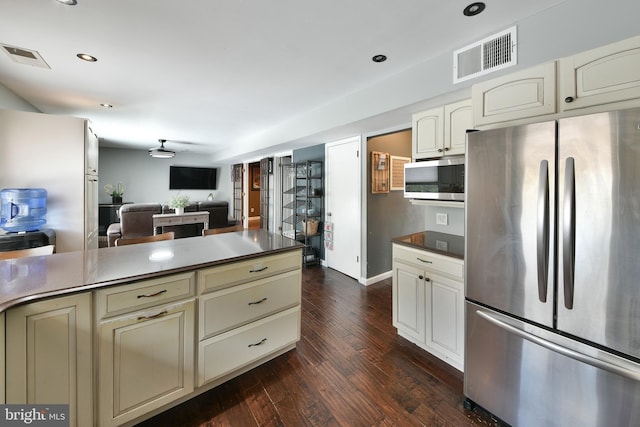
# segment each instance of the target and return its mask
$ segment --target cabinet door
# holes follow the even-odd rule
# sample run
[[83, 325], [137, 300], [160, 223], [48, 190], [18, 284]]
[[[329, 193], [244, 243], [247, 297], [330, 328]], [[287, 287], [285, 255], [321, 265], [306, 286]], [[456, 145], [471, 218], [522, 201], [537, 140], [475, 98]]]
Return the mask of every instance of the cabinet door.
[[476, 126], [508, 121], [556, 113], [556, 94], [555, 85], [556, 66], [554, 61], [476, 84], [472, 88], [473, 116]]
[[393, 324], [398, 330], [398, 332], [419, 342], [423, 343], [425, 339], [425, 295], [424, 274], [422, 270], [394, 261], [393, 266], [392, 304]]
[[98, 244], [99, 226], [98, 195], [98, 177], [94, 175], [86, 175], [85, 178], [85, 235], [85, 249], [96, 249], [100, 246]]
[[98, 152], [99, 154], [98, 137], [94, 133], [89, 122], [88, 119], [85, 123], [85, 174], [96, 175], [98, 174]]
[[99, 323], [99, 388], [99, 417], [101, 426], [115, 426], [131, 420], [194, 391], [194, 301], [190, 300], [174, 306], [162, 307]]
[[426, 346], [434, 350], [434, 354], [461, 370], [463, 369], [464, 346], [464, 287], [462, 283], [431, 273], [427, 271], [425, 275], [426, 287], [426, 325], [425, 342]]
[[443, 155], [444, 141], [444, 112], [443, 107], [438, 107], [424, 112], [413, 114], [412, 134], [413, 160], [424, 158], [428, 158], [439, 157]]
[[93, 425], [91, 295], [85, 293], [32, 303], [10, 309], [6, 315], [6, 401], [10, 404], [69, 404], [70, 426], [88, 426]]
[[640, 97], [640, 37], [635, 37], [620, 42], [565, 58], [560, 61], [560, 80], [561, 88], [560, 103], [564, 111], [628, 100]]
[[449, 104], [444, 107], [444, 114], [445, 132], [444, 139], [445, 143], [444, 150], [447, 155], [459, 155], [465, 153], [466, 141], [466, 131], [473, 128], [473, 113], [471, 99], [458, 102], [457, 103]]

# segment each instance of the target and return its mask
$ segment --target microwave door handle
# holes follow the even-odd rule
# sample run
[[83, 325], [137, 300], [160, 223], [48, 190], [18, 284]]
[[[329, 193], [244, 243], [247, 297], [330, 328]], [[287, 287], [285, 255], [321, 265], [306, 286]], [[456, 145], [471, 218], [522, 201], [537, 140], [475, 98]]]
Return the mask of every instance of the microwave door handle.
[[543, 303], [547, 302], [549, 255], [549, 227], [550, 223], [549, 202], [549, 186], [548, 163], [547, 159], [540, 162], [539, 172], [538, 193], [537, 228], [536, 232], [537, 236], [537, 264], [538, 286], [538, 292], [539, 300]]
[[564, 189], [563, 214], [563, 276], [564, 282], [563, 286], [564, 292], [564, 304], [567, 309], [572, 309], [574, 300], [574, 290], [575, 248], [575, 223], [576, 219], [575, 210], [575, 159], [569, 156], [566, 160]]

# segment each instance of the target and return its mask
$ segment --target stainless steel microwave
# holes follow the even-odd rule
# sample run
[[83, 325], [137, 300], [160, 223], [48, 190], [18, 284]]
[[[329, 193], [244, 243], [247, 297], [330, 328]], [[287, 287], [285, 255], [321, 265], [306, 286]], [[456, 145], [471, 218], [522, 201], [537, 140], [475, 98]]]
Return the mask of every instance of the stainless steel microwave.
[[438, 159], [405, 164], [404, 193], [405, 198], [451, 201], [464, 201], [465, 163], [465, 156], [452, 156]]

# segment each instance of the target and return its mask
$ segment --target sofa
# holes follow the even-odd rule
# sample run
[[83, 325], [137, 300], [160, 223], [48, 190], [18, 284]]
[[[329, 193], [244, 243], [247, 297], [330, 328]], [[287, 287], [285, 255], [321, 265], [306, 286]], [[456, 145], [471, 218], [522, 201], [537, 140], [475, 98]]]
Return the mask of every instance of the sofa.
[[[130, 203], [121, 206], [119, 212], [120, 223], [109, 224], [107, 231], [108, 246], [113, 247], [117, 238], [134, 238], [153, 235], [153, 223], [152, 218], [154, 214], [169, 213], [174, 213], [174, 209], [159, 203]], [[228, 201], [200, 201], [191, 203], [185, 207], [185, 212], [209, 211], [209, 228], [220, 228], [234, 225], [235, 221], [228, 219]], [[176, 238], [192, 237], [202, 235], [203, 224], [190, 224], [177, 226], [163, 227], [163, 232], [173, 231]]]

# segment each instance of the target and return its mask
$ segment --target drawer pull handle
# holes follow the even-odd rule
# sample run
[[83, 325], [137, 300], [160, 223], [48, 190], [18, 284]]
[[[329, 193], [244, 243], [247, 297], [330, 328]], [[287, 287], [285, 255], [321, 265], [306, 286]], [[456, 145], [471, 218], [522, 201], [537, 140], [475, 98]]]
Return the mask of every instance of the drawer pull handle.
[[418, 260], [424, 263], [432, 264], [434, 262], [426, 260], [425, 260], [421, 258], [417, 257], [417, 261]]
[[260, 345], [264, 344], [267, 340], [267, 338], [263, 338], [262, 340], [257, 343], [249, 344], [248, 347], [260, 346]]
[[256, 269], [253, 269], [249, 271], [250, 273], [261, 272], [267, 270], [268, 266], [264, 266], [264, 267]]
[[149, 320], [157, 318], [164, 316], [168, 314], [168, 310], [164, 310], [156, 314], [147, 316], [139, 316], [137, 319], [138, 321], [143, 320]]
[[137, 298], [145, 298], [156, 297], [168, 291], [165, 289], [163, 290], [162, 290], [152, 294], [146, 294], [138, 295]]
[[249, 302], [248, 305], [255, 305], [260, 304], [266, 301], [267, 301], [267, 299], [269, 298], [265, 297], [260, 300], [252, 302]]

